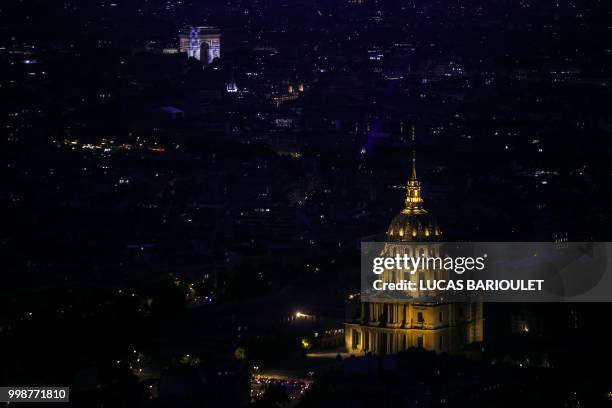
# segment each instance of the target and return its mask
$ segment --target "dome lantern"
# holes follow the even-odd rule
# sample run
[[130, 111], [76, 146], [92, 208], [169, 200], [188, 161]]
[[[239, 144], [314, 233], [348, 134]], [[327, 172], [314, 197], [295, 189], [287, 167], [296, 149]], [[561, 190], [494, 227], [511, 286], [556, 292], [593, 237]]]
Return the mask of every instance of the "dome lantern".
[[387, 230], [387, 240], [391, 242], [434, 241], [440, 238], [441, 232], [436, 220], [428, 213], [423, 206], [423, 200], [421, 194], [421, 185], [417, 177], [416, 166], [416, 153], [413, 151], [411, 176], [406, 185], [405, 207], [392, 221]]

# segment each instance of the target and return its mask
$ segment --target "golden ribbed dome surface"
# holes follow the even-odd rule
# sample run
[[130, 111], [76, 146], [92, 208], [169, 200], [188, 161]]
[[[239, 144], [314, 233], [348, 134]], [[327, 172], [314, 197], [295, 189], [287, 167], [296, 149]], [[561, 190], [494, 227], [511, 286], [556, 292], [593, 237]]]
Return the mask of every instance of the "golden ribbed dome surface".
[[421, 186], [416, 175], [416, 160], [413, 153], [412, 170], [411, 177], [407, 184], [406, 189], [405, 208], [398, 214], [394, 218], [391, 222], [386, 233], [387, 241], [393, 242], [430, 241], [439, 240], [441, 235], [440, 229], [436, 221], [423, 207], [423, 200], [421, 196]]
[[418, 214], [414, 214], [406, 213], [402, 211], [394, 217], [389, 226], [387, 232], [387, 240], [393, 242], [428, 241], [440, 239], [441, 232], [435, 218], [426, 213]]

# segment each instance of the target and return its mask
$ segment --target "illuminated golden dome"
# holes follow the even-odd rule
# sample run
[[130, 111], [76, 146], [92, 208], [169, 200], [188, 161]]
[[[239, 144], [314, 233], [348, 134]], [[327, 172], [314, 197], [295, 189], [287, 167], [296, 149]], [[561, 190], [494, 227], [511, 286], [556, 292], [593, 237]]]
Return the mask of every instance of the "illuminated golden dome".
[[441, 232], [436, 221], [423, 207], [423, 200], [421, 196], [421, 186], [416, 174], [416, 159], [413, 151], [412, 170], [411, 177], [408, 182], [406, 188], [405, 208], [392, 220], [387, 231], [387, 240], [393, 242], [428, 241], [440, 239]]

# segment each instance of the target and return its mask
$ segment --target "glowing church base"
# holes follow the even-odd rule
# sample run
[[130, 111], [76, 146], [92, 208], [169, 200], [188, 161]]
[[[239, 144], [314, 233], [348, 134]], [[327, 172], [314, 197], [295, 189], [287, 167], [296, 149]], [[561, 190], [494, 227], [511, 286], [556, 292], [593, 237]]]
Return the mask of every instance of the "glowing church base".
[[362, 317], [356, 323], [345, 323], [345, 344], [349, 354], [360, 355], [368, 353], [383, 354], [391, 354], [406, 350], [413, 347], [454, 354], [461, 353], [467, 344], [482, 341], [483, 335], [482, 303], [451, 303], [431, 305], [423, 304], [379, 303], [362, 303]]

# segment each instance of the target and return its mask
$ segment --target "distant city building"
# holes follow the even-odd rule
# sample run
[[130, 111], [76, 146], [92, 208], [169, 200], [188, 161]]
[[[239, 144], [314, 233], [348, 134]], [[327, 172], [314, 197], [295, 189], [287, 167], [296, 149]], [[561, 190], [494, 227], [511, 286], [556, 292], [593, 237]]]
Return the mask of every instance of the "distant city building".
[[[378, 354], [393, 354], [414, 347], [439, 352], [462, 353], [466, 344], [483, 341], [483, 312], [482, 303], [433, 302], [421, 303], [368, 302], [363, 301], [353, 320], [345, 323], [345, 345], [350, 354], [360, 355], [370, 352]], [[407, 243], [419, 243], [425, 253], [439, 253], [441, 231], [435, 219], [422, 207], [421, 186], [416, 175], [415, 162], [413, 158], [411, 178], [408, 182], [404, 209], [392, 220], [386, 235], [388, 245]], [[424, 269], [419, 272], [423, 279], [433, 279], [437, 271]]]
[[200, 26], [190, 26], [185, 28], [179, 33], [180, 45], [180, 52], [186, 52], [188, 57], [193, 57], [199, 60], [206, 65], [210, 64], [216, 58], [220, 58], [221, 52], [221, 34], [219, 29], [214, 27]]
[[226, 84], [226, 91], [229, 93], [233, 93], [238, 92], [238, 88], [235, 81], [233, 73], [232, 74], [229, 81]]
[[236, 83], [233, 81], [231, 81], [226, 84], [226, 91], [229, 93], [233, 93], [238, 92], [238, 89]]

